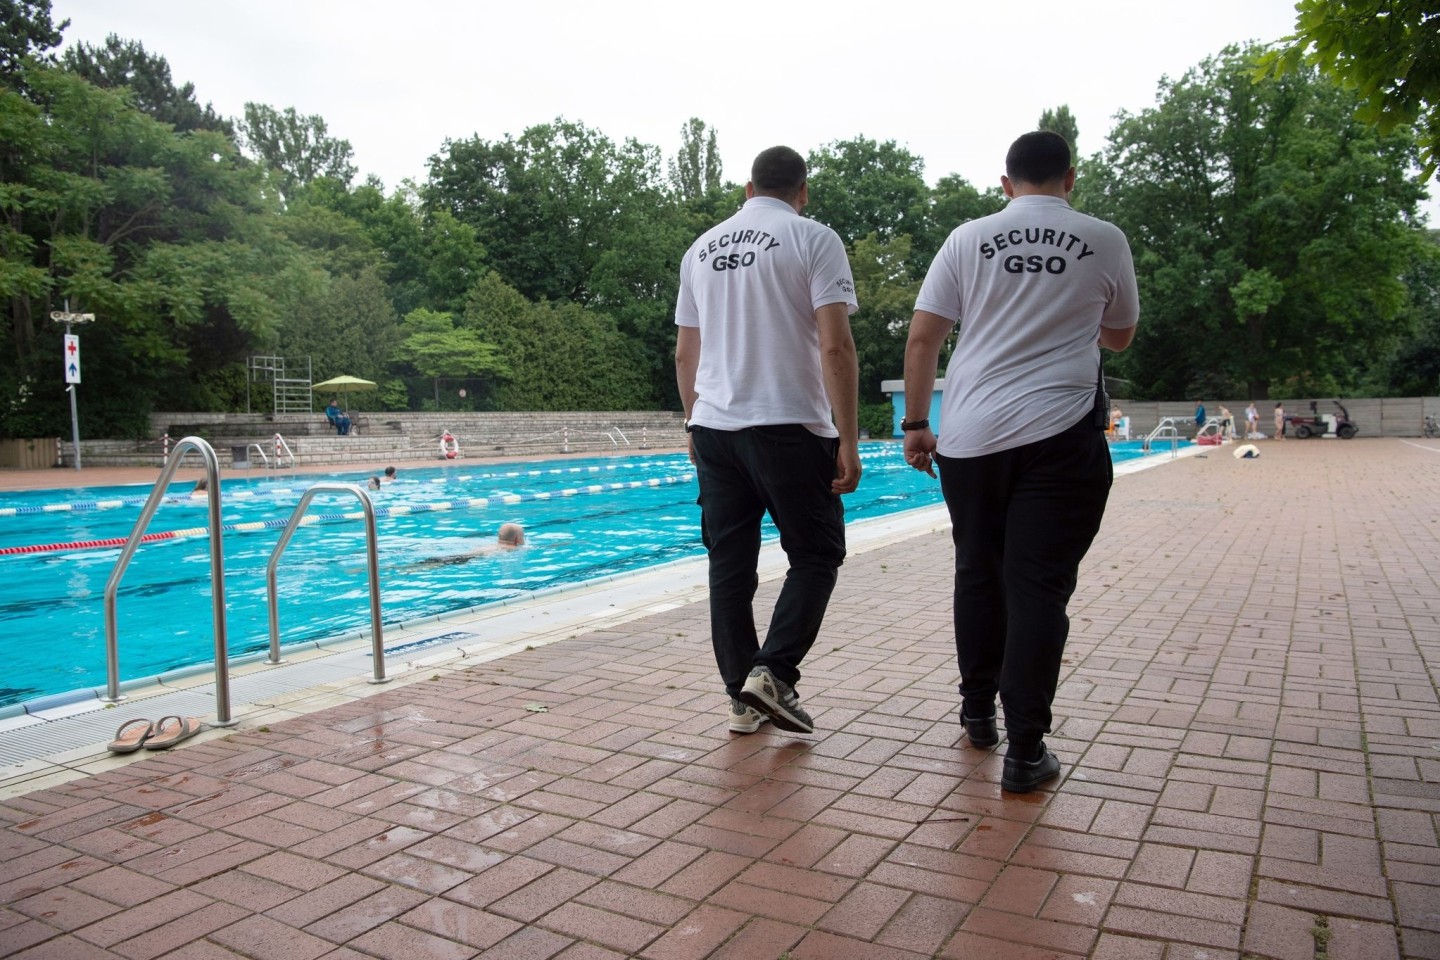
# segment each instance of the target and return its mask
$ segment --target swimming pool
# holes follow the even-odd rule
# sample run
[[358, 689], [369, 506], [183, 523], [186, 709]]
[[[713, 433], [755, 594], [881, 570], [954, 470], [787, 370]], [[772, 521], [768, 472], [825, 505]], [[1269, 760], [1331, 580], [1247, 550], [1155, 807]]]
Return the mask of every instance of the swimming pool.
[[[387, 625], [504, 601], [542, 589], [584, 582], [702, 554], [693, 467], [682, 453], [405, 470], [396, 482], [374, 492], [384, 621]], [[105, 684], [104, 587], [151, 488], [136, 486], [16, 492], [0, 496], [0, 706]], [[177, 484], [150, 524], [149, 533], [178, 535], [141, 545], [126, 572], [116, 598], [121, 680], [149, 677], [213, 659], [209, 554], [204, 497], [188, 497], [189, 484]], [[306, 514], [319, 520], [297, 531], [279, 565], [277, 583], [284, 644], [352, 633], [369, 625], [364, 532], [353, 496], [320, 493]], [[229, 649], [232, 657], [260, 651], [269, 646], [265, 568], [285, 522], [306, 489], [322, 479], [363, 484], [369, 473], [276, 477], [260, 474], [224, 480], [222, 512]], [[864, 477], [858, 491], [845, 497], [848, 521], [940, 504], [939, 484], [905, 465], [894, 442], [863, 443]], [[519, 551], [456, 559], [490, 540], [505, 520], [524, 523], [529, 544]], [[1114, 445], [1116, 460], [1140, 455], [1139, 443]]]

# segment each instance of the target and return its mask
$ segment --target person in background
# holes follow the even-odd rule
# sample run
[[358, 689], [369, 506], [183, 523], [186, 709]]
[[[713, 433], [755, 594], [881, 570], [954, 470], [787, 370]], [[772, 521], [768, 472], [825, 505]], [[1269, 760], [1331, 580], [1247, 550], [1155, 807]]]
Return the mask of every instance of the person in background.
[[349, 435], [351, 426], [351, 421], [348, 415], [340, 406], [338, 397], [333, 397], [325, 411], [327, 419], [336, 429], [338, 435]]
[[514, 549], [525, 544], [525, 536], [523, 527], [519, 523], [507, 522], [501, 525], [497, 534], [497, 545], [503, 549]]
[[387, 483], [395, 482], [397, 473], [396, 467], [392, 466], [387, 466], [384, 471], [383, 477], [383, 481]]
[[1231, 440], [1235, 439], [1233, 425], [1233, 420], [1231, 412], [1223, 404], [1219, 408], [1222, 438], [1226, 440]]
[[1206, 410], [1202, 400], [1197, 402], [1194, 419], [1197, 430], [1197, 436], [1199, 430], [1204, 426], [1206, 419]]
[[1246, 439], [1256, 439], [1259, 433], [1259, 414], [1254, 402], [1252, 400], [1245, 409], [1246, 425]]
[[1286, 426], [1285, 413], [1281, 402], [1276, 402], [1274, 410], [1275, 439], [1282, 442], [1285, 437], [1285, 430]]
[[[707, 548], [711, 637], [719, 673], [729, 700], [729, 731], [753, 734], [767, 718], [782, 730], [809, 734], [815, 726], [795, 691], [802, 662], [816, 640], [845, 555], [844, 508], [840, 496], [856, 489], [862, 470], [858, 447], [858, 362], [848, 317], [857, 309], [854, 282], [843, 243], [834, 230], [800, 215], [809, 201], [806, 162], [794, 149], [777, 145], [756, 156], [741, 211], [700, 236], [682, 258], [676, 313], [675, 370], [698, 481], [703, 543]], [[762, 517], [768, 510], [790, 564], [762, 646], [758, 640], [753, 604], [757, 587]]]
[[373, 491], [377, 491], [381, 489], [381, 478], [378, 476], [373, 476], [369, 478], [367, 485], [369, 490]]
[[[1060, 763], [1045, 747], [1069, 625], [1066, 606], [1077, 585], [1079, 565], [1100, 527], [1114, 473], [1104, 435], [1109, 405], [1100, 382], [1101, 348], [1122, 351], [1132, 343], [1139, 314], [1138, 290], [1129, 243], [1118, 227], [1074, 211], [1068, 202], [1076, 177], [1067, 141], [1053, 132], [1036, 131], [1017, 138], [1007, 153], [1001, 184], [1009, 201], [1004, 211], [957, 226], [934, 257], [917, 298], [905, 354], [904, 456], [913, 468], [939, 477], [955, 544], [954, 631], [960, 674], [961, 724], [972, 746], [989, 749], [998, 743], [996, 696], [1001, 700], [1009, 742], [1002, 767], [1001, 788], [1022, 794], [1059, 775]], [[941, 348], [958, 327], [943, 388], [941, 434], [938, 442], [928, 418]]]

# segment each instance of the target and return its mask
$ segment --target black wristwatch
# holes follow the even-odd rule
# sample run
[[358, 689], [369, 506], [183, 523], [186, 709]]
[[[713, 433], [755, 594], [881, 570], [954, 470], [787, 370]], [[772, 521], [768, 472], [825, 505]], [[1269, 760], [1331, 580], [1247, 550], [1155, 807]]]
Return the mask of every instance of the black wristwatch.
[[921, 420], [909, 421], [902, 420], [901, 425], [902, 432], [905, 432], [928, 429], [931, 423], [928, 419], [919, 419]]

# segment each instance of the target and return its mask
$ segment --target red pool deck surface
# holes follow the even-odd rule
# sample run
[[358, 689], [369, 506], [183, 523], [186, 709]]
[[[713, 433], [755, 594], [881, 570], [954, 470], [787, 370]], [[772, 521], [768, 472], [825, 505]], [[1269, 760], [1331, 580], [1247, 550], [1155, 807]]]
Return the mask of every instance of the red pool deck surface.
[[[602, 960], [999, 958], [1129, 960], [1379, 960], [1440, 956], [1440, 441], [1366, 439], [1263, 442], [1259, 460], [1234, 460], [1228, 447], [1118, 479], [1102, 531], [1083, 566], [1050, 743], [1063, 763], [1062, 779], [1031, 795], [1004, 794], [998, 784], [1002, 751], [969, 748], [957, 723], [948, 535], [933, 532], [849, 559], [798, 691], [817, 722], [814, 736], [729, 734], [709, 646], [705, 603], [694, 603], [280, 723], [199, 740], [92, 777], [0, 801], [0, 956], [65, 960], [140, 958]], [[762, 583], [757, 605], [767, 611], [779, 582]]]

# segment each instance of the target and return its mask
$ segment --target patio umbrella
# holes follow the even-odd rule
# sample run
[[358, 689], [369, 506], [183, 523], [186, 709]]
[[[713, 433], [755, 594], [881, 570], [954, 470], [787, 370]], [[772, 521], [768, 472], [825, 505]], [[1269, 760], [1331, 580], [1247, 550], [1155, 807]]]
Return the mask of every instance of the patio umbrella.
[[317, 392], [350, 393], [376, 389], [377, 383], [348, 375], [342, 375], [313, 385], [312, 390]]

